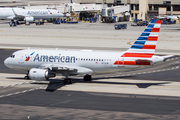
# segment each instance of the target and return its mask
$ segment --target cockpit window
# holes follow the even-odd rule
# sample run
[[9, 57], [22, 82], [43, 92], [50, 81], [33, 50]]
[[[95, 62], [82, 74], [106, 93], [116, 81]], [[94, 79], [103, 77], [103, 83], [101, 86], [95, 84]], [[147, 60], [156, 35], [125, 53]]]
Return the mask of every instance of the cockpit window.
[[9, 56], [12, 58], [13, 58], [16, 56], [14, 55]]

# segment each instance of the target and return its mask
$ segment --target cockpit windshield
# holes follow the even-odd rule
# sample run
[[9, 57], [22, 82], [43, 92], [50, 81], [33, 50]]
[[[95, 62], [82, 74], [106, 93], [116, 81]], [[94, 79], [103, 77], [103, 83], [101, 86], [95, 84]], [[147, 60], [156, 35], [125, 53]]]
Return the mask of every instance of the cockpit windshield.
[[12, 58], [13, 58], [16, 56], [14, 55], [9, 56]]

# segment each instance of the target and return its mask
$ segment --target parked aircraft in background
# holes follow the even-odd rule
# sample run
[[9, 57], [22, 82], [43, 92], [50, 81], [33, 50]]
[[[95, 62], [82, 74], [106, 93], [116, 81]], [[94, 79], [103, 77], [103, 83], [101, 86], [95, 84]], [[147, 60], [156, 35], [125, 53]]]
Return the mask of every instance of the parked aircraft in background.
[[27, 76], [25, 76], [25, 79], [41, 80], [45, 80], [49, 78], [54, 77], [59, 73], [65, 76], [64, 83], [67, 84], [73, 83], [69, 77], [69, 76], [76, 75], [84, 75], [84, 81], [90, 81], [93, 74], [111, 73], [120, 71], [124, 71], [141, 67], [147, 66], [151, 66], [159, 62], [164, 61], [164, 57], [160, 56], [154, 55], [155, 50], [159, 32], [160, 31], [161, 21], [159, 20], [152, 20], [151, 22], [140, 36], [128, 50], [123, 52], [105, 52], [83, 51], [73, 51], [51, 50], [38, 50], [34, 49], [20, 50], [15, 52], [3, 62], [7, 67], [15, 69], [19, 69], [27, 71]]
[[14, 20], [19, 21], [25, 21], [25, 23], [29, 22], [33, 22], [36, 19], [56, 19], [64, 16], [65, 15], [61, 13], [57, 10], [47, 9], [39, 9], [33, 10], [18, 8], [0, 8], [0, 19], [8, 19], [14, 21]]
[[177, 16], [169, 15], [171, 16], [165, 15], [163, 16], [157, 16], [158, 19], [165, 19], [163, 18], [176, 20], [180, 17], [178, 16]]

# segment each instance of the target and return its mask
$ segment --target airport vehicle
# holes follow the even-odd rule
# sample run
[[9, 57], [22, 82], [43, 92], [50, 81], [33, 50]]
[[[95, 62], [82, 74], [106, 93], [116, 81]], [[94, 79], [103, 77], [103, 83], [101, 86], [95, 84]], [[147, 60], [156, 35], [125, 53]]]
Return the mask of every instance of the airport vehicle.
[[60, 21], [59, 20], [55, 20], [54, 22], [53, 20], [53, 24], [60, 24]]
[[42, 9], [30, 10], [32, 9], [28, 10], [30, 9], [25, 10], [27, 9], [17, 8], [0, 8], [0, 19], [8, 19], [12, 21], [13, 23], [16, 19], [17, 23], [19, 21], [25, 21], [25, 23], [28, 22], [34, 22], [35, 19], [46, 19], [53, 18], [51, 19], [63, 17], [65, 15], [61, 13], [60, 14], [58, 10]]
[[127, 29], [127, 24], [115, 24], [114, 26], [115, 30], [122, 29]]
[[142, 19], [135, 19], [131, 24], [131, 26], [147, 26], [148, 25], [148, 21], [142, 21]]
[[92, 79], [91, 75], [96, 74], [112, 73], [120, 71], [124, 71], [134, 69], [141, 67], [150, 66], [154, 65], [159, 62], [164, 62], [165, 58], [161, 56], [154, 55], [155, 50], [159, 32], [160, 30], [161, 20], [153, 20], [151, 22], [140, 36], [128, 50], [123, 52], [100, 52], [87, 50], [79, 51], [73, 51], [51, 50], [38, 50], [34, 49], [20, 50], [15, 52], [3, 62], [7, 67], [15, 69], [19, 69], [27, 71], [27, 76], [25, 76], [25, 79], [41, 80], [45, 80], [55, 76], [60, 73], [65, 77], [64, 84], [68, 84], [73, 83], [69, 77], [75, 75], [84, 75], [84, 81], [89, 81]]

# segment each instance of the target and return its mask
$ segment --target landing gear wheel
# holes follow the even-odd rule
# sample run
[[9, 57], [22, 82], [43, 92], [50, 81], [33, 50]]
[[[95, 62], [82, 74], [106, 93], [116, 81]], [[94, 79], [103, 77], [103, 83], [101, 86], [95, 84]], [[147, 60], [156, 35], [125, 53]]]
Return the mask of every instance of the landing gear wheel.
[[84, 77], [84, 81], [91, 81], [92, 79], [91, 75], [85, 75]]
[[65, 85], [68, 84], [72, 84], [72, 80], [69, 78], [65, 78], [64, 81], [63, 81]]
[[29, 80], [31, 78], [29, 76], [25, 76], [24, 78], [25, 80]]

